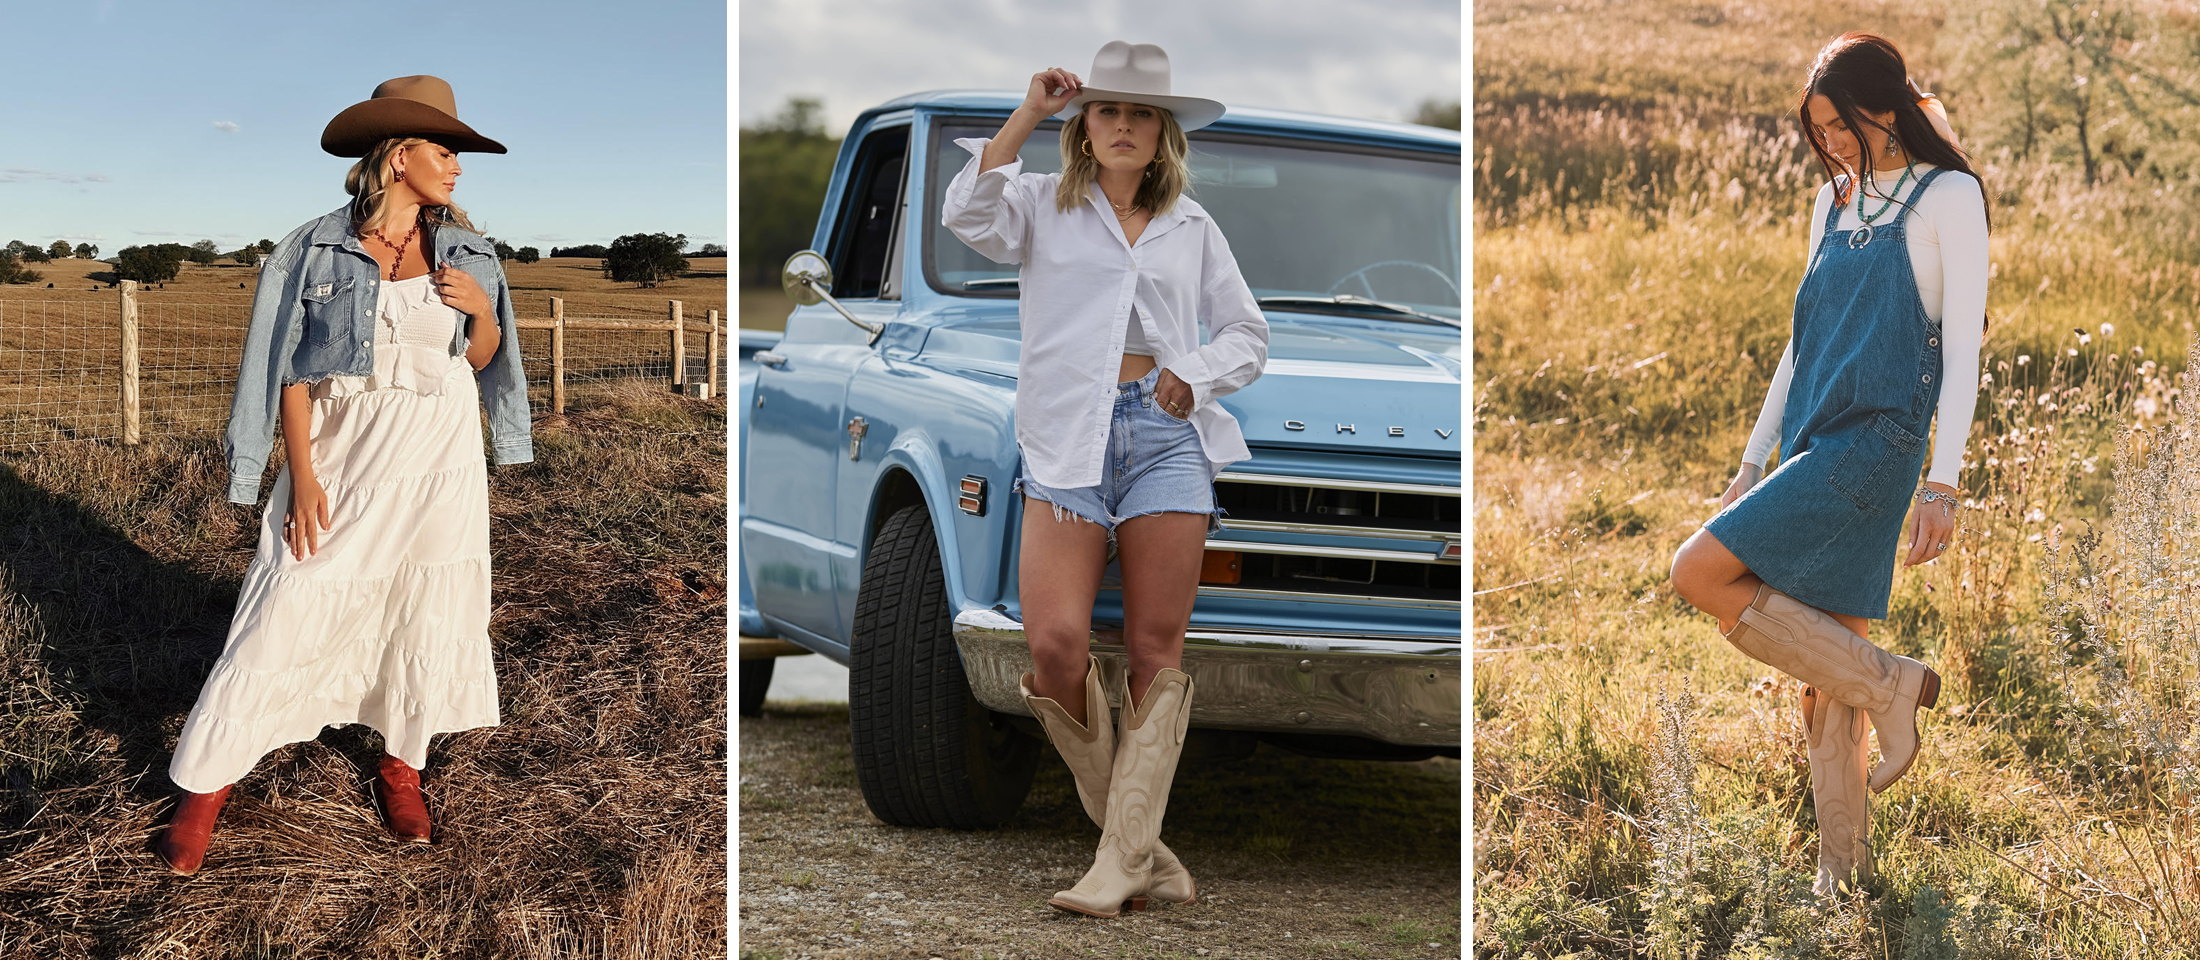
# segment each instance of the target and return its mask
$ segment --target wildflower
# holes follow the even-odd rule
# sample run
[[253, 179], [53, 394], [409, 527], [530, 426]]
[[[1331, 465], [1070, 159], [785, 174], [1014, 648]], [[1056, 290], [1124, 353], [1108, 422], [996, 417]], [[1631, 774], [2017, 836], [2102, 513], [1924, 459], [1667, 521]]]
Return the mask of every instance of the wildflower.
[[2079, 351], [2075, 348], [2067, 348], [2067, 356], [2074, 357], [2078, 356]]
[[2017, 364], [2020, 366], [2028, 365], [2031, 361], [2031, 357], [2028, 355], [2020, 355], [2017, 359]]
[[2091, 337], [2087, 332], [2080, 328], [2073, 328], [2080, 344], [2085, 345], [2091, 343]]
[[2038, 507], [2035, 507], [2024, 516], [2027, 523], [2037, 523], [2044, 522], [2046, 518], [2044, 510]]
[[2104, 339], [2113, 336], [2115, 329], [2112, 323], [2104, 322], [2099, 326], [2099, 332]]

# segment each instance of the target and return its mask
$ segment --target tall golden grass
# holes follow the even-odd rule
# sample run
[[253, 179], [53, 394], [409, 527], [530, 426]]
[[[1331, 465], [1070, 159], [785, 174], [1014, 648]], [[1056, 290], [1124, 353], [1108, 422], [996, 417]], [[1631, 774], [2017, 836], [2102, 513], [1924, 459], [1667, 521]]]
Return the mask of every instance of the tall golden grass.
[[[1475, 506], [1476, 941], [1481, 956], [1842, 957], [2190, 957], [2200, 939], [2200, 873], [2190, 852], [2200, 837], [2200, 612], [2187, 592], [2200, 572], [2200, 466], [2185, 404], [2200, 297], [2200, 197], [2191, 185], [2112, 179], [2092, 188], [2069, 166], [1981, 151], [1996, 218], [1980, 405], [1967, 447], [1966, 506], [1956, 546], [1939, 562], [1897, 572], [1889, 619], [1874, 626], [1875, 642], [1933, 664], [1947, 680], [1916, 769], [1873, 803], [1877, 878], [1836, 902], [1809, 894], [1817, 838], [1796, 714], [1798, 684], [1732, 651], [1665, 583], [1672, 552], [1716, 507], [1780, 353], [1804, 259], [1810, 198], [1823, 176], [1797, 140], [1770, 70], [1797, 83], [1810, 50], [1841, 29], [1872, 26], [1895, 34], [1928, 73], [1936, 23], [1876, 4], [1643, 4], [1477, 5], [1477, 84], [1503, 97], [1476, 101]], [[1738, 66], [1698, 52], [1732, 49], [1740, 37], [1756, 44]], [[1703, 65], [1704, 77], [1670, 82], [1673, 61]]]

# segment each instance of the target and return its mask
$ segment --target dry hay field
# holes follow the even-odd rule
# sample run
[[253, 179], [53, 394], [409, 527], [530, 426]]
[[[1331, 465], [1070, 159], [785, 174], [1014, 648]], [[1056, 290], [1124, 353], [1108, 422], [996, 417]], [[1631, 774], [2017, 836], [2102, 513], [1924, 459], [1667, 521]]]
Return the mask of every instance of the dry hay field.
[[[0, 448], [30, 442], [119, 436], [120, 298], [107, 262], [66, 259], [30, 266], [42, 275], [38, 283], [0, 286]], [[148, 433], [178, 435], [220, 428], [225, 418], [258, 270], [225, 260], [209, 265], [185, 263], [176, 279], [144, 288], [139, 295], [142, 414]], [[669, 301], [678, 300], [690, 331], [684, 338], [688, 375], [700, 379], [705, 369], [705, 337], [697, 331], [718, 310], [722, 329], [731, 329], [725, 258], [691, 258], [688, 273], [651, 289], [604, 279], [596, 258], [548, 258], [533, 264], [504, 263], [518, 318], [549, 320], [552, 296], [564, 299], [566, 318], [661, 322], [669, 319]], [[627, 379], [655, 379], [669, 384], [672, 356], [667, 332], [573, 328], [566, 335], [568, 393], [609, 388]], [[521, 342], [537, 407], [549, 404], [550, 332], [523, 329]]]
[[[493, 642], [503, 726], [437, 737], [424, 784], [440, 835], [433, 846], [400, 845], [386, 838], [370, 790], [378, 737], [348, 726], [272, 752], [235, 788], [198, 877], [169, 876], [147, 847], [170, 808], [166, 764], [177, 732], [225, 638], [260, 510], [227, 504], [219, 421], [128, 447], [101, 439], [0, 451], [0, 958], [677, 957], [725, 953], [726, 404], [670, 396], [662, 380], [625, 379], [576, 393], [564, 418], [537, 409], [535, 463], [491, 468]], [[557, 290], [589, 312], [653, 314], [669, 296], [724, 310], [723, 265], [695, 260], [703, 273], [648, 292], [617, 289], [579, 261], [508, 266], [527, 314]], [[162, 301], [217, 305], [247, 268], [187, 268], [179, 281], [146, 293], [148, 323]], [[10, 310], [27, 295], [112, 305], [114, 291], [65, 291], [58, 267], [97, 272], [99, 264], [37, 264], [56, 288], [0, 287]], [[240, 322], [250, 289], [229, 294]]]
[[[2200, 381], [2190, 373], [2200, 304], [2200, 190], [2110, 166], [2094, 184], [2063, 148], [2023, 158], [1995, 125], [1984, 70], [1962, 56], [1995, 45], [1963, 32], [1985, 5], [1875, 2], [1481, 2], [1475, 3], [1474, 873], [1477, 957], [1838, 958], [2191, 958], [2200, 951], [2200, 528]], [[1876, 876], [1838, 899], [1810, 894], [1818, 841], [1793, 680], [1739, 654], [1666, 581], [1674, 549], [1716, 510], [1786, 340], [1819, 170], [1800, 145], [1789, 109], [1815, 49], [1846, 29], [1875, 29], [1902, 44], [1919, 85], [1944, 95], [1995, 203], [1984, 379], [1968, 444], [1962, 524], [1947, 557], [1896, 573], [1889, 618], [1874, 625], [1873, 641], [1931, 664], [1943, 677], [1939, 708], [1920, 714], [1924, 746], [1915, 768], [1871, 804]], [[2164, 36], [2189, 37], [2191, 24], [2159, 20]]]

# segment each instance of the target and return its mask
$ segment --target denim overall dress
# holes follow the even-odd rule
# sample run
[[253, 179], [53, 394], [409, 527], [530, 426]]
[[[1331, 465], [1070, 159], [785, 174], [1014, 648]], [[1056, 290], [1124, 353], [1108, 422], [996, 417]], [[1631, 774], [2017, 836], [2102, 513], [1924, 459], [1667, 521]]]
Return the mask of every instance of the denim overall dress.
[[[1766, 584], [1805, 603], [1836, 613], [1872, 619], [1885, 618], [1902, 528], [1925, 462], [1925, 439], [1941, 388], [1941, 331], [1925, 312], [1906, 246], [1907, 205], [1898, 203], [1896, 218], [1869, 231], [1837, 231], [1842, 206], [1830, 207], [1823, 238], [1796, 296], [1792, 325], [1793, 378], [1783, 411], [1779, 466], [1704, 527]], [[1933, 169], [1923, 176], [1905, 203], [1913, 205], [1943, 170]]]

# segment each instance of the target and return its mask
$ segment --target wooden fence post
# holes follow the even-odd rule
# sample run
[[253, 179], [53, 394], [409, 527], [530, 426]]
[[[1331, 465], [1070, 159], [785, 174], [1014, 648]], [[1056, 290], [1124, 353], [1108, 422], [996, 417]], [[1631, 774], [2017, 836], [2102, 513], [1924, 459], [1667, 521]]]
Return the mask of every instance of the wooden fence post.
[[708, 313], [710, 329], [709, 338], [706, 348], [705, 400], [722, 394], [722, 388], [719, 382], [718, 375], [721, 359], [721, 341], [722, 331], [719, 311], [713, 309]]
[[141, 439], [139, 360], [139, 306], [137, 300], [138, 281], [124, 280], [120, 282], [121, 381], [120, 390], [122, 441], [125, 445], [136, 445]]
[[552, 296], [551, 301], [553, 326], [551, 332], [552, 374], [552, 405], [554, 414], [562, 415], [565, 408], [565, 345], [564, 341], [565, 327], [564, 306], [562, 298]]
[[686, 379], [684, 367], [685, 363], [684, 326], [682, 311], [682, 302], [678, 300], [669, 300], [669, 307], [671, 328], [670, 335], [670, 347], [672, 366], [671, 386], [674, 393], [681, 392]]

